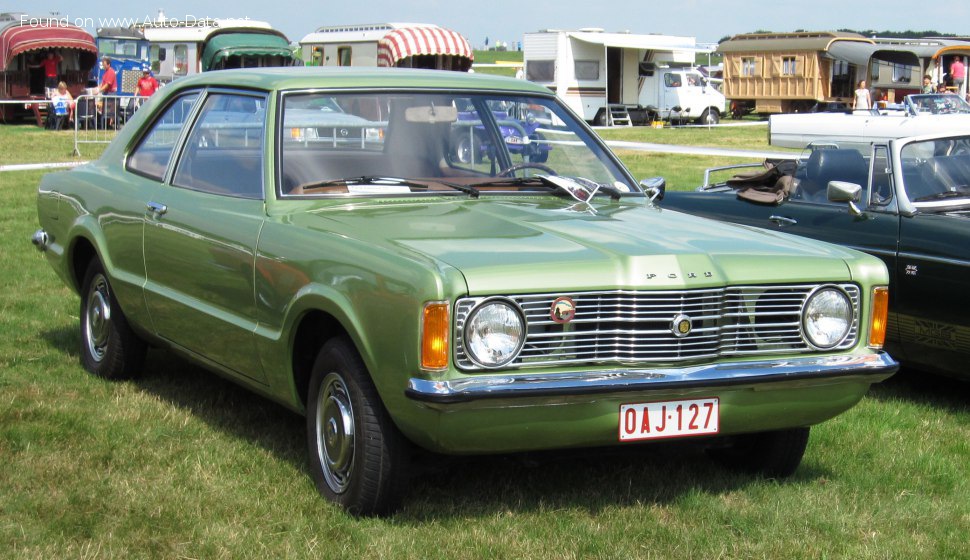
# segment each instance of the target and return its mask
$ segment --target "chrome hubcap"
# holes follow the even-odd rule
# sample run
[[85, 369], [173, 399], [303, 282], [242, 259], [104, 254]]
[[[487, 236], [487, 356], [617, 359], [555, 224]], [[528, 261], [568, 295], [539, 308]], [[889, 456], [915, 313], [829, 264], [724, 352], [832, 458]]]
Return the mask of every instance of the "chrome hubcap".
[[352, 475], [355, 438], [355, 428], [351, 400], [345, 383], [339, 374], [332, 372], [327, 375], [323, 381], [318, 398], [315, 425], [318, 457], [328, 486], [336, 493], [343, 493], [349, 485]]
[[102, 275], [97, 275], [93, 281], [91, 290], [88, 294], [86, 312], [83, 318], [88, 352], [94, 361], [99, 362], [103, 360], [107, 349], [111, 320], [111, 311], [108, 286], [106, 278]]

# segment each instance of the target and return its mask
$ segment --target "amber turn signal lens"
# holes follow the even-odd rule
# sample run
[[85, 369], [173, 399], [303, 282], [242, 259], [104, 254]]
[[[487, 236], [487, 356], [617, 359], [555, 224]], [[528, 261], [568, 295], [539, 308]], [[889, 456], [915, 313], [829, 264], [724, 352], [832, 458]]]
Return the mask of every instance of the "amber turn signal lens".
[[448, 365], [449, 308], [447, 303], [427, 303], [424, 308], [423, 316], [421, 350], [421, 366], [425, 369], [438, 370], [445, 369]]
[[889, 297], [889, 291], [887, 287], [882, 286], [873, 288], [872, 299], [872, 308], [870, 324], [869, 347], [876, 349], [883, 347], [886, 335], [888, 315]]

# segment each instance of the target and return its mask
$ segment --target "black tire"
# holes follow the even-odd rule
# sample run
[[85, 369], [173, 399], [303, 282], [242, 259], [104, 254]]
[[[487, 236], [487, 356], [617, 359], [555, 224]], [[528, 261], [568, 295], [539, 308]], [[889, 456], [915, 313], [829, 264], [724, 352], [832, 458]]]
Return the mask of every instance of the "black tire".
[[84, 367], [92, 373], [106, 379], [125, 379], [134, 377], [141, 372], [144, 363], [147, 346], [131, 329], [114, 294], [102, 264], [95, 258], [88, 265], [82, 284], [80, 308], [81, 360]]
[[600, 109], [594, 117], [593, 122], [592, 121], [593, 126], [607, 126], [606, 112], [604, 109]]
[[791, 476], [797, 469], [804, 455], [810, 432], [809, 426], [790, 429], [741, 435], [735, 437], [727, 447], [711, 449], [711, 456], [729, 468], [762, 475], [768, 478], [785, 478]]
[[716, 109], [708, 108], [703, 111], [699, 119], [698, 118], [698, 123], [704, 125], [714, 125], [719, 124], [720, 120], [720, 114]]
[[[527, 161], [538, 163], [544, 163], [548, 161], [549, 154], [549, 150], [542, 147], [538, 144], [531, 144], [531, 154]], [[544, 141], [544, 137], [539, 134], [535, 134], [533, 140]]]
[[379, 515], [392, 512], [398, 505], [408, 480], [409, 444], [393, 423], [383, 405], [362, 361], [348, 339], [338, 338], [328, 342], [319, 353], [312, 370], [307, 407], [307, 437], [311, 474], [320, 493], [354, 515]]

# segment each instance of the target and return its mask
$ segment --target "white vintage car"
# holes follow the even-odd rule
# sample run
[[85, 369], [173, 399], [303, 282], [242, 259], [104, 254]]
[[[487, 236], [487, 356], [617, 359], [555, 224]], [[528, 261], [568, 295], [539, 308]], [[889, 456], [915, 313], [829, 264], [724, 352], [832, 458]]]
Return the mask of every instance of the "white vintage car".
[[811, 113], [771, 115], [769, 122], [769, 142], [775, 146], [800, 148], [821, 142], [858, 143], [868, 143], [912, 136], [970, 130], [970, 105], [956, 94], [913, 94], [905, 97], [902, 103], [868, 111], [854, 111], [850, 113]]

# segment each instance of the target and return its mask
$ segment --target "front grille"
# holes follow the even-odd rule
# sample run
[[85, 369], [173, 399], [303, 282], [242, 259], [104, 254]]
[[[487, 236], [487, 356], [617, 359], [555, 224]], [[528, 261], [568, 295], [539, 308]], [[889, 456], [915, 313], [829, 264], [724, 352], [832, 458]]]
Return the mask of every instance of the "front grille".
[[[800, 328], [802, 307], [810, 293], [820, 285], [743, 286], [723, 288], [674, 291], [625, 291], [587, 292], [508, 296], [523, 310], [527, 324], [526, 340], [520, 355], [506, 367], [616, 362], [635, 363], [703, 361], [723, 356], [808, 352], [813, 350], [805, 341]], [[468, 314], [485, 298], [464, 298], [457, 301], [455, 316], [455, 353], [457, 365], [463, 369], [480, 369], [465, 353], [461, 334]], [[859, 288], [853, 284], [840, 284], [853, 303], [853, 322], [849, 335], [836, 349], [854, 347], [857, 338], [860, 306]], [[558, 324], [551, 319], [550, 311], [554, 301], [563, 295], [572, 299], [576, 308], [575, 318], [565, 324]], [[692, 328], [685, 337], [676, 337], [671, 328], [674, 318], [681, 315], [690, 317]]]

